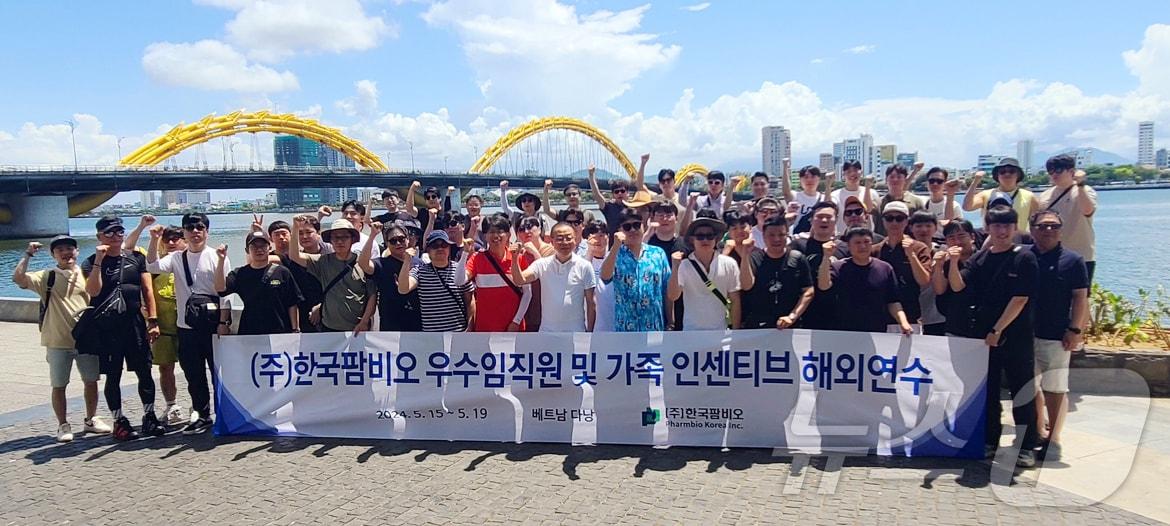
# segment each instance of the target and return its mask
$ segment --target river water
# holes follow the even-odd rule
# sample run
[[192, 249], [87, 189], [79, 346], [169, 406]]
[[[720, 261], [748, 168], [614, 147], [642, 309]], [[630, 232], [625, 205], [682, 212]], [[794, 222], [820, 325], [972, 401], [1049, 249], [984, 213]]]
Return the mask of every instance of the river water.
[[[1170, 241], [1164, 236], [1170, 221], [1170, 189], [1108, 191], [1099, 193], [1099, 208], [1094, 220], [1097, 238], [1097, 258], [1096, 281], [1108, 289], [1136, 299], [1138, 288], [1152, 289], [1159, 284], [1170, 283], [1165, 277], [1166, 261], [1170, 261]], [[237, 265], [244, 263], [243, 241], [253, 219], [251, 214], [211, 215], [212, 244], [228, 243], [230, 259]], [[34, 295], [15, 286], [10, 279], [11, 272], [29, 241], [3, 240], [0, 244], [0, 267], [4, 275], [0, 278], [0, 296], [34, 297]], [[70, 233], [78, 239], [82, 258], [92, 254], [97, 243], [94, 231], [95, 218], [74, 218], [70, 220]], [[52, 261], [46, 250], [39, 253], [29, 267], [34, 270], [48, 266]], [[291, 222], [292, 214], [264, 214], [265, 223], [280, 219]], [[161, 224], [178, 224], [180, 216], [159, 216]], [[138, 217], [124, 217], [128, 230], [137, 225]], [[149, 237], [145, 233], [139, 245], [145, 245]], [[971, 220], [978, 225], [978, 216], [969, 215]], [[497, 211], [485, 208], [486, 213]]]

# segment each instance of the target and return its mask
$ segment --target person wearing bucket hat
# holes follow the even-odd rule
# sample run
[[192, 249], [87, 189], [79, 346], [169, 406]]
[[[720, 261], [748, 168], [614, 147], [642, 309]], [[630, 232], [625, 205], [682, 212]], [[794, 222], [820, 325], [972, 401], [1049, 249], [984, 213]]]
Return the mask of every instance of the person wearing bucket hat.
[[[531, 217], [535, 218], [539, 221], [541, 236], [545, 237], [549, 235], [551, 227], [555, 220], [541, 211], [541, 199], [534, 193], [523, 191], [514, 200], [515, 211], [511, 208], [504, 197], [501, 198], [501, 211], [509, 215], [513, 223]], [[507, 181], [501, 181], [501, 196], [506, 195], [507, 187]]]
[[[311, 321], [318, 325], [322, 332], [342, 332], [353, 331], [355, 335], [368, 329], [377, 304], [377, 287], [357, 265], [358, 255], [351, 250], [360, 237], [359, 233], [350, 222], [344, 219], [336, 219], [322, 234], [322, 238], [332, 246], [333, 254], [304, 254], [296, 243], [290, 245], [289, 259], [294, 263], [303, 267], [322, 285], [323, 295], [322, 303], [311, 317]], [[306, 218], [299, 216], [293, 219], [298, 230], [307, 222]]]
[[[221, 298], [237, 293], [244, 303], [237, 334], [248, 335], [281, 334], [300, 332], [300, 320], [298, 304], [302, 301], [303, 297], [290, 270], [282, 265], [271, 263], [269, 257], [272, 244], [268, 236], [259, 230], [246, 234], [245, 241], [248, 263], [233, 270], [224, 278], [224, 268], [217, 268], [215, 286]], [[227, 251], [227, 245], [220, 245], [216, 250], [222, 267]]]
[[[682, 322], [683, 330], [723, 330], [729, 327], [737, 329], [740, 324], [740, 264], [730, 257], [718, 253], [716, 245], [727, 230], [727, 225], [715, 218], [699, 217], [688, 225], [685, 237], [694, 250], [688, 257], [682, 251], [671, 254], [671, 277], [668, 283], [668, 299], [672, 301], [683, 300], [686, 306]], [[750, 264], [750, 258], [741, 258], [745, 265]]]
[[85, 432], [97, 434], [110, 433], [110, 427], [96, 416], [98, 400], [99, 357], [92, 354], [79, 354], [71, 332], [79, 315], [87, 306], [90, 298], [85, 289], [85, 282], [77, 263], [77, 241], [70, 236], [56, 236], [50, 243], [50, 251], [56, 265], [40, 271], [26, 272], [29, 262], [43, 246], [38, 242], [30, 242], [24, 254], [13, 270], [12, 280], [19, 287], [36, 293], [40, 301], [40, 342], [45, 347], [51, 390], [50, 402], [58, 423], [57, 442], [71, 442], [74, 436], [66, 415], [67, 404], [66, 389], [75, 363], [84, 385], [85, 413]]
[[994, 188], [987, 190], [981, 190], [980, 186], [985, 173], [979, 170], [975, 173], [963, 199], [963, 210], [968, 211], [981, 210], [984, 216], [990, 208], [993, 195], [1006, 194], [1009, 198], [1012, 208], [1016, 211], [1019, 218], [1017, 225], [1018, 231], [1028, 231], [1028, 220], [1033, 212], [1040, 210], [1036, 196], [1028, 189], [1021, 187], [1025, 176], [1024, 170], [1016, 158], [1004, 157], [992, 168], [992, 176], [998, 185]]

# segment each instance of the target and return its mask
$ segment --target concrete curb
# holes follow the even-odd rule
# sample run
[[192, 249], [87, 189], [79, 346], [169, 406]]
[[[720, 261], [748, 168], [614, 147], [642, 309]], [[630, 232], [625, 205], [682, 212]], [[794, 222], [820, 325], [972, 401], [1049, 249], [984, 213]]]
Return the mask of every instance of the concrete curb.
[[38, 322], [39, 312], [39, 300], [32, 298], [0, 297], [0, 321], [34, 323]]
[[[1121, 370], [1133, 371], [1142, 377], [1148, 384], [1150, 397], [1170, 398], [1170, 352], [1133, 350], [1113, 351], [1087, 348], [1082, 351], [1072, 352], [1070, 367], [1085, 369], [1110, 369], [1122, 374]], [[1082, 386], [1080, 388], [1089, 387], [1093, 392], [1111, 393], [1111, 382], [1104, 382], [1100, 385]], [[1120, 386], [1124, 384], [1123, 379], [1119, 376], [1115, 385]]]

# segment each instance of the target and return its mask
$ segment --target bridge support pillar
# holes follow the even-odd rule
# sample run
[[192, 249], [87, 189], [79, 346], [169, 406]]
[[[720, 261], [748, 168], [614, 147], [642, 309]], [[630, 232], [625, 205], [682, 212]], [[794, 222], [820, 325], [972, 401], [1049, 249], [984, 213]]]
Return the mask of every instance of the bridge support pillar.
[[11, 211], [12, 219], [8, 224], [0, 224], [0, 239], [22, 239], [47, 237], [69, 233], [69, 206], [67, 197], [60, 195], [36, 196], [13, 194], [8, 194], [3, 196]]

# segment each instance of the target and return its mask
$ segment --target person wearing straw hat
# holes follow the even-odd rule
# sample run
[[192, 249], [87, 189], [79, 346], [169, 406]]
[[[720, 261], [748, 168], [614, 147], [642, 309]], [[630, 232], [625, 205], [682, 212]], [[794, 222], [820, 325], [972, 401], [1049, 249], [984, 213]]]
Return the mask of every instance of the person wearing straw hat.
[[[312, 318], [317, 321], [322, 332], [340, 332], [353, 331], [355, 335], [368, 329], [376, 307], [377, 287], [357, 265], [358, 255], [351, 250], [360, 237], [360, 232], [346, 219], [336, 219], [321, 234], [323, 240], [333, 247], [333, 254], [304, 254], [297, 243], [290, 244], [289, 260], [303, 267], [321, 283], [323, 288], [323, 300], [319, 308], [319, 315]], [[294, 220], [299, 230], [307, 223], [305, 217], [297, 216]]]
[[[733, 258], [717, 253], [716, 245], [727, 230], [727, 225], [717, 219], [700, 216], [688, 226], [685, 237], [694, 250], [688, 257], [681, 252], [674, 252], [671, 256], [672, 271], [668, 286], [668, 298], [673, 301], [685, 297], [686, 308], [684, 313], [683, 326], [685, 330], [724, 330], [730, 325], [734, 330], [740, 327], [740, 265]], [[741, 257], [742, 265], [750, 265], [750, 257]]]

